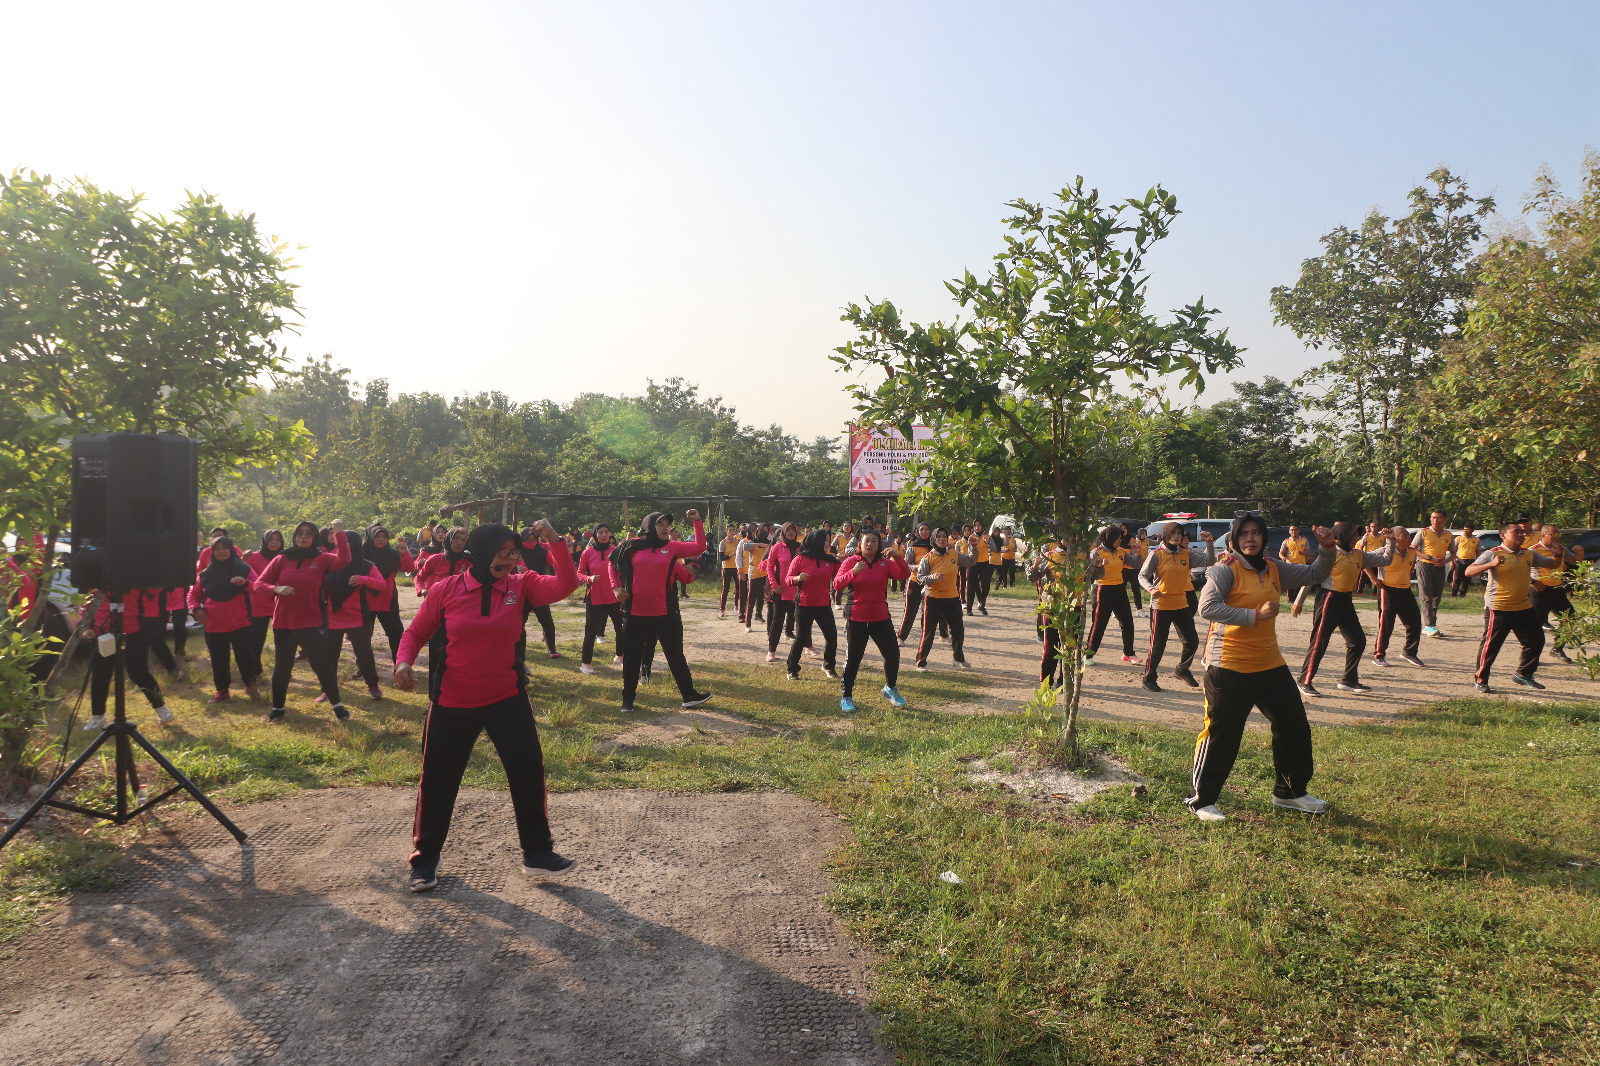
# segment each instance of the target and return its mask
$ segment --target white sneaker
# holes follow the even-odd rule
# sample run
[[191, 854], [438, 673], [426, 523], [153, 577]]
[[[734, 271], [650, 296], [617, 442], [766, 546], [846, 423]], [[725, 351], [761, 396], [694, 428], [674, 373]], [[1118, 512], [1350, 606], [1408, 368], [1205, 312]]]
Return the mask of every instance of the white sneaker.
[[1275, 807], [1297, 810], [1309, 814], [1321, 814], [1327, 812], [1330, 806], [1329, 802], [1308, 794], [1300, 797], [1289, 799], [1274, 796], [1272, 802]]
[[580, 663], [580, 673], [591, 675], [595, 674], [595, 667], [590, 663]]
[[174, 719], [174, 715], [169, 706], [164, 705], [155, 709], [155, 713], [160, 723], [165, 724], [169, 723]]
[[775, 652], [769, 651], [767, 654], [765, 661], [768, 663], [775, 663], [777, 659]]
[[87, 721], [83, 727], [85, 731], [101, 731], [105, 729], [108, 723], [104, 715], [94, 715]]
[[744, 625], [744, 630], [746, 633], [750, 633], [753, 631], [752, 626], [748, 625]]
[[956, 665], [959, 669], [966, 670], [974, 669], [969, 662], [963, 659], [964, 660], [957, 660]]
[[614, 656], [612, 661], [613, 665], [622, 665], [624, 661], [622, 656]]
[[1147, 613], [1146, 610], [1142, 608], [1135, 612], [1134, 618], [1142, 619], [1147, 617]]
[[1227, 817], [1214, 803], [1194, 810], [1195, 815], [1201, 822], [1224, 822]]

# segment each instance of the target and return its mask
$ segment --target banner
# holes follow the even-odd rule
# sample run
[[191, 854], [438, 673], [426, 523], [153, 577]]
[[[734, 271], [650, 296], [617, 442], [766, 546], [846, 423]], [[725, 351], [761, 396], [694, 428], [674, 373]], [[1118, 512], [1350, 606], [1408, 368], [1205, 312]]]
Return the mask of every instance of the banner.
[[926, 442], [934, 438], [935, 433], [929, 426], [913, 425], [913, 436], [909, 441], [894, 427], [863, 427], [852, 425], [849, 429], [850, 451], [849, 490], [852, 494], [883, 493], [897, 493], [908, 483], [903, 467], [912, 460], [922, 458], [927, 448]]

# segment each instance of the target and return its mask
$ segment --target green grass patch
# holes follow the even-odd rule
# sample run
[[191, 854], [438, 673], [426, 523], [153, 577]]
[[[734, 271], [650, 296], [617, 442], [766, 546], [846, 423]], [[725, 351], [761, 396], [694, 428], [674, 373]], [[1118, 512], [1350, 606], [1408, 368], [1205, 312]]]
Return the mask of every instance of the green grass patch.
[[[1318, 794], [1334, 801], [1333, 813], [1317, 819], [1273, 810], [1269, 737], [1251, 731], [1222, 801], [1228, 823], [1203, 826], [1183, 809], [1194, 737], [1165, 727], [1088, 723], [1083, 744], [1144, 776], [1144, 794], [1122, 786], [1078, 807], [1031, 803], [966, 778], [968, 761], [1010, 751], [1060, 763], [1041, 718], [942, 714], [941, 706], [970, 701], [977, 679], [953, 672], [905, 677], [911, 708], [896, 712], [877, 698], [870, 673], [857, 688], [864, 711], [841, 716], [834, 686], [814, 670], [792, 685], [776, 665], [697, 664], [695, 676], [718, 694], [711, 707], [755, 727], [745, 735], [697, 732], [672, 745], [609, 748], [605, 742], [678, 706], [665, 670], [641, 691], [639, 715], [619, 714], [617, 671], [582, 676], [569, 661], [548, 668], [538, 661], [534, 692], [552, 787], [735, 791], [781, 789], [816, 798], [846, 818], [855, 837], [835, 863], [831, 906], [876, 953], [874, 1003], [905, 1063], [1600, 1062], [1600, 704], [1560, 707], [1505, 701], [1452, 701], [1425, 708], [1391, 725], [1315, 729]], [[287, 723], [268, 726], [252, 704], [203, 709], [189, 689], [175, 702], [182, 724], [162, 744], [227, 804], [309, 787], [415, 782], [422, 699], [351, 700], [357, 718], [343, 731], [298, 688]], [[0, 937], [24, 931], [46, 902], [100, 871], [121, 838], [82, 831], [0, 856]], [[482, 744], [467, 774], [470, 784], [504, 787], [491, 746]]]

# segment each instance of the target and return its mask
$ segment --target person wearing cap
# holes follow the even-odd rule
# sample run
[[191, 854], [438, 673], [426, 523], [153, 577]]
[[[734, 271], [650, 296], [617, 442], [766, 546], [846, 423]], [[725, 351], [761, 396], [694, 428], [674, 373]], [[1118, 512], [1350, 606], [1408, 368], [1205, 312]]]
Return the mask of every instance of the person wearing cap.
[[434, 888], [460, 784], [479, 733], [487, 732], [504, 766], [517, 826], [524, 875], [553, 878], [570, 872], [576, 862], [555, 852], [550, 829], [542, 752], [527, 689], [526, 620], [534, 607], [561, 601], [580, 584], [566, 542], [543, 518], [527, 531], [548, 544], [553, 573], [547, 575], [521, 568], [525, 539], [498, 522], [474, 527], [465, 546], [470, 568], [436, 580], [403, 636], [394, 670], [394, 685], [405, 692], [414, 689], [414, 660], [440, 629], [446, 635], [436, 661], [430, 658], [430, 704], [426, 715], [408, 886], [416, 893]]
[[1195, 748], [1191, 793], [1184, 802], [1202, 822], [1221, 822], [1227, 818], [1216, 803], [1235, 762], [1250, 711], [1259, 709], [1271, 725], [1275, 778], [1272, 803], [1278, 807], [1316, 814], [1325, 812], [1330, 805], [1306, 791], [1313, 772], [1311, 733], [1300, 691], [1282, 655], [1274, 628], [1282, 597], [1288, 591], [1325, 580], [1335, 561], [1333, 532], [1320, 526], [1312, 528], [1321, 550], [1312, 565], [1298, 565], [1266, 558], [1268, 530], [1260, 515], [1241, 515], [1234, 521], [1229, 541], [1230, 550], [1209, 569], [1197, 613], [1210, 624], [1206, 640], [1205, 717]]

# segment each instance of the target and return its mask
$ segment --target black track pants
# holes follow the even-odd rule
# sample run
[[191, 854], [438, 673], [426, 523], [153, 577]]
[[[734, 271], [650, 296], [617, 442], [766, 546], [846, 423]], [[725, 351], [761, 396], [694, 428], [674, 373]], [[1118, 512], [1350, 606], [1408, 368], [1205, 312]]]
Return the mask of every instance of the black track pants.
[[1374, 652], [1376, 658], [1384, 658], [1396, 618], [1400, 619], [1405, 629], [1404, 653], [1418, 655], [1421, 633], [1421, 616], [1415, 596], [1410, 588], [1399, 589], [1379, 584], [1378, 595], [1380, 613], [1379, 626]]
[[837, 670], [837, 628], [831, 604], [817, 607], [797, 606], [796, 637], [791, 646], [787, 659], [788, 673], [798, 672], [802, 649], [811, 646], [811, 633], [814, 622], [824, 637], [824, 651], [823, 660], [826, 670]]
[[[1568, 590], [1565, 586], [1547, 587], [1535, 585], [1531, 599], [1541, 627], [1550, 622], [1554, 616], [1574, 612]], [[1552, 646], [1557, 650], [1562, 650], [1562, 645], [1558, 641]]]
[[975, 601], [977, 605], [986, 609], [986, 602], [992, 586], [993, 568], [990, 563], [979, 562], [973, 564], [968, 570], [965, 593], [965, 603], [968, 614], [973, 609]]
[[275, 662], [272, 678], [272, 708], [284, 708], [297, 650], [303, 650], [312, 669], [330, 703], [336, 706], [341, 703], [336, 673], [328, 657], [322, 629], [318, 626], [296, 629], [273, 629]]
[[[164, 699], [159, 685], [151, 673], [148, 661], [148, 644], [142, 632], [137, 627], [134, 632], [123, 634], [123, 644], [126, 676], [129, 681], [142, 692], [153, 708], [164, 706]], [[91, 710], [93, 715], [106, 715], [107, 701], [114, 679], [115, 657], [100, 656], [97, 652], [92, 659], [91, 672]]]
[[1138, 582], [1137, 571], [1125, 568], [1124, 573], [1124, 585], [1129, 594], [1134, 607], [1139, 610], [1143, 610], [1142, 587]]
[[1175, 668], [1176, 675], [1189, 674], [1199, 643], [1192, 608], [1163, 609], [1155, 607], [1152, 600], [1150, 619], [1150, 645], [1143, 676], [1147, 680], [1154, 680], [1166, 646], [1170, 628], [1176, 627], [1180, 637], [1180, 658]]
[[1458, 558], [1453, 564], [1453, 574], [1451, 586], [1452, 596], [1459, 597], [1463, 595], [1468, 591], [1471, 583], [1465, 572], [1470, 562]]
[[344, 640], [348, 637], [359, 675], [366, 684], [375, 688], [378, 684], [378, 675], [371, 642], [370, 628], [363, 626], [346, 629], [328, 629], [323, 632], [327, 658], [330, 669], [335, 675]]
[[231, 686], [230, 653], [237, 664], [242, 682], [247, 685], [255, 683], [261, 672], [261, 661], [254, 656], [253, 645], [253, 633], [251, 627], [246, 626], [230, 632], [205, 632], [205, 641], [210, 659], [215, 689], [219, 693], [227, 693]]
[[533, 608], [531, 613], [537, 618], [541, 627], [544, 642], [550, 654], [556, 652], [556, 643], [555, 626], [551, 609], [549, 605], [541, 605]]
[[388, 611], [367, 613], [364, 622], [364, 629], [370, 646], [375, 626], [380, 624], [388, 641], [392, 661], [404, 632], [404, 625], [401, 620], [398, 606], [393, 606]]
[[[775, 653], [780, 642], [786, 634], [794, 639], [794, 623], [796, 615], [796, 601], [776, 599], [770, 603], [767, 622], [769, 653]], [[809, 637], [802, 645], [809, 646]]]
[[1312, 624], [1312, 637], [1300, 678], [1305, 685], [1312, 685], [1334, 631], [1339, 631], [1346, 645], [1345, 664], [1341, 682], [1347, 685], [1359, 685], [1359, 665], [1366, 646], [1366, 638], [1353, 602], [1352, 593], [1333, 591], [1317, 587]]
[[144, 641], [149, 654], [153, 655], [162, 668], [170, 672], [176, 670], [177, 664], [172, 652], [166, 644], [165, 635], [167, 619], [165, 615], [155, 618], [139, 618], [138, 629]]
[[620, 605], [616, 603], [604, 604], [587, 603], [585, 610], [585, 634], [582, 648], [581, 663], [592, 664], [595, 644], [609, 619], [613, 630], [614, 640], [614, 656], [621, 657], [624, 652], [624, 618]]
[[1062, 643], [1059, 629], [1052, 627], [1046, 627], [1042, 629], [1044, 636], [1044, 644], [1041, 657], [1040, 680], [1049, 682], [1056, 687], [1061, 687], [1064, 683], [1062, 672], [1066, 661], [1062, 653]]
[[898, 639], [902, 643], [907, 639], [914, 621], [919, 617], [924, 597], [924, 590], [921, 584], [913, 580], [907, 586], [904, 612], [901, 624], [898, 631]]
[[189, 616], [189, 612], [186, 607], [173, 610], [170, 613], [173, 635], [173, 647], [176, 655], [183, 656], [186, 652]]
[[1485, 628], [1474, 679], [1477, 683], [1488, 684], [1491, 669], [1508, 634], [1514, 632], [1522, 647], [1517, 673], [1526, 678], [1532, 678], [1538, 666], [1545, 642], [1544, 633], [1535, 608], [1516, 611], [1505, 611], [1490, 609], [1486, 611]]
[[889, 619], [870, 622], [847, 621], [846, 662], [841, 679], [841, 695], [845, 698], [853, 697], [853, 688], [869, 639], [875, 644], [884, 660], [885, 685], [891, 689], [897, 686], [900, 652], [895, 627]]
[[736, 609], [739, 605], [740, 597], [738, 590], [738, 575], [736, 569], [724, 567], [722, 571], [722, 580], [719, 603], [719, 612], [725, 614], [730, 587], [735, 590]]
[[681, 616], [671, 613], [658, 616], [628, 616], [624, 630], [623, 707], [633, 707], [644, 650], [648, 647], [652, 649], [659, 643], [667, 663], [685, 701], [696, 695], [692, 675], [683, 651], [683, 636]]
[[1094, 586], [1094, 595], [1091, 619], [1091, 635], [1087, 654], [1092, 658], [1098, 651], [1110, 619], [1114, 614], [1120, 624], [1123, 640], [1123, 655], [1134, 656], [1134, 621], [1125, 586], [1121, 584], [1109, 585], [1096, 582]]
[[269, 633], [271, 629], [271, 619], [269, 615], [259, 617], [252, 617], [250, 627], [251, 631], [252, 649], [254, 660], [258, 665], [264, 663], [264, 652]]
[[412, 863], [435, 860], [444, 847], [461, 781], [479, 734], [486, 730], [504, 766], [515, 814], [521, 848], [526, 857], [552, 848], [541, 746], [528, 696], [520, 695], [480, 708], [462, 709], [431, 705], [425, 721], [421, 774], [414, 816]]
[[748, 580], [745, 592], [745, 601], [741, 617], [744, 625], [751, 626], [754, 621], [764, 621], [765, 596], [768, 580], [764, 577], [756, 577]]
[[1290, 799], [1305, 795], [1313, 770], [1311, 734], [1301, 695], [1286, 664], [1266, 671], [1246, 673], [1211, 666], [1204, 673], [1205, 720], [1197, 741], [1192, 778], [1193, 793], [1184, 801], [1192, 810], [1215, 804], [1235, 762], [1250, 710], [1258, 708], [1271, 724], [1275, 777], [1274, 796]]
[[922, 634], [915, 661], [917, 665], [926, 665], [936, 632], [941, 627], [948, 626], [951, 641], [953, 660], [958, 663], [964, 661], [964, 625], [960, 599], [956, 598], [926, 596], [923, 601], [924, 607]]

